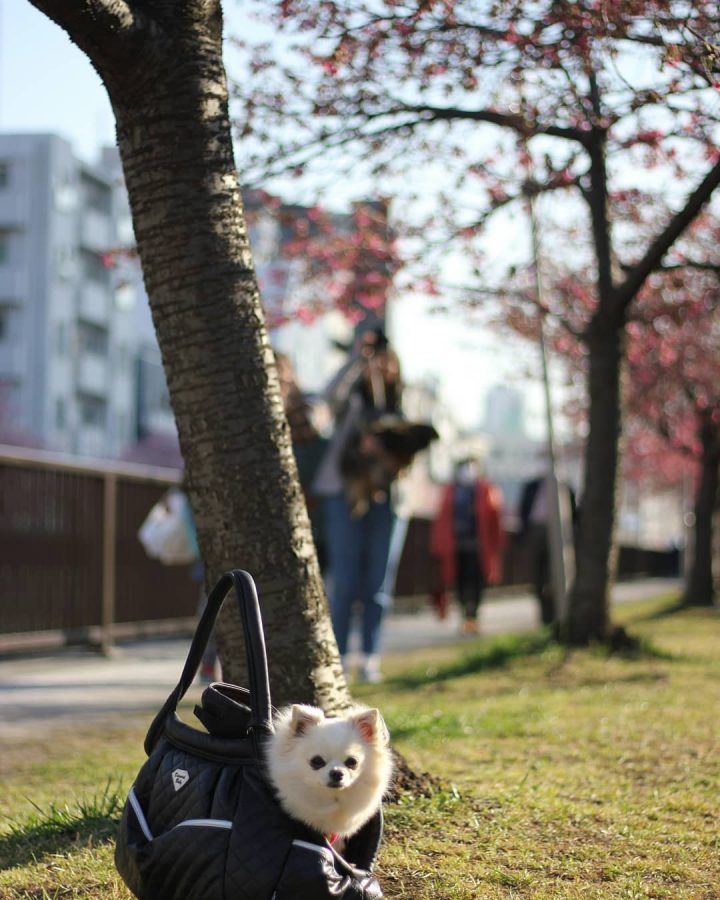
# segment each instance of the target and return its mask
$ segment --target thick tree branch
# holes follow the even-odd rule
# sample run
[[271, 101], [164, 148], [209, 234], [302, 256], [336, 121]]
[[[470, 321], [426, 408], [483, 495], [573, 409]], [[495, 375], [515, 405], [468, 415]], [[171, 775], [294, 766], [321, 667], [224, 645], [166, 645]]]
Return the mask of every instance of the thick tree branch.
[[31, 4], [62, 28], [76, 45], [86, 54], [105, 82], [108, 87], [108, 70], [115, 63], [125, 67], [128, 63], [127, 56], [131, 42], [136, 61], [142, 60], [148, 41], [157, 37], [161, 32], [154, 15], [146, 10], [142, 0], [28, 0]]
[[598, 294], [600, 303], [599, 308], [603, 315], [607, 311], [613, 295], [613, 282], [612, 271], [613, 251], [610, 219], [608, 213], [608, 177], [606, 163], [606, 144], [605, 133], [601, 131], [593, 131], [593, 140], [588, 149], [590, 157], [589, 184], [583, 194], [590, 208], [591, 226], [596, 250]]
[[31, 4], [46, 15], [67, 32], [76, 43], [91, 36], [94, 41], [100, 28], [104, 30], [106, 36], [115, 35], [132, 27], [135, 20], [133, 11], [128, 0], [30, 0]]
[[529, 137], [537, 135], [546, 135], [579, 142], [584, 145], [588, 142], [589, 134], [581, 129], [554, 125], [542, 125], [530, 122], [521, 116], [487, 109], [477, 110], [448, 107], [439, 107], [428, 104], [405, 104], [398, 100], [398, 108], [395, 112], [410, 112], [420, 114], [429, 114], [433, 120], [441, 121], [456, 120], [481, 121], [512, 129], [522, 136]]
[[659, 267], [665, 255], [706, 204], [716, 187], [720, 184], [720, 159], [691, 195], [683, 208], [672, 219], [665, 228], [653, 241], [641, 260], [633, 267], [615, 293], [617, 312], [622, 314], [633, 300], [650, 274]]

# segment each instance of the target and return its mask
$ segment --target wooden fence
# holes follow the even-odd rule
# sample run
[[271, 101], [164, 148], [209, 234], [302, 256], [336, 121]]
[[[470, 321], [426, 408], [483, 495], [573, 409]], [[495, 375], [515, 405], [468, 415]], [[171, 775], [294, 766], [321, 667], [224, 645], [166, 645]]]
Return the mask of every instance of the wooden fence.
[[90, 640], [107, 649], [117, 635], [150, 630], [159, 633], [195, 616], [199, 592], [187, 566], [167, 567], [147, 557], [136, 535], [149, 509], [179, 477], [177, 471], [135, 465], [78, 461], [61, 455], [0, 446], [0, 648], [31, 644]]
[[[108, 649], [116, 637], [191, 629], [195, 617], [200, 587], [192, 578], [189, 566], [165, 566], [147, 557], [136, 535], [151, 506], [179, 479], [178, 471], [130, 464], [86, 462], [62, 455], [0, 446], [0, 651], [27, 646], [87, 641]], [[429, 551], [429, 521], [415, 518], [410, 524], [397, 579], [396, 594], [425, 602], [434, 581]], [[621, 547], [619, 577], [671, 574], [677, 570], [677, 555]], [[531, 580], [527, 547], [510, 538], [506, 544], [502, 585], [526, 584]]]

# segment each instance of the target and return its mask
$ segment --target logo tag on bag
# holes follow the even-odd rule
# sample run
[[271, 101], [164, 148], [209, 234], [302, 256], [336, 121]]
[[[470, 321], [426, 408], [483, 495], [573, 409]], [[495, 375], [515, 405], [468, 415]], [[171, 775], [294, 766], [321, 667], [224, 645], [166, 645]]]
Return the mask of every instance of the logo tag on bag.
[[171, 776], [174, 788], [176, 792], [182, 788], [189, 780], [189, 774], [186, 770], [177, 768], [173, 771]]

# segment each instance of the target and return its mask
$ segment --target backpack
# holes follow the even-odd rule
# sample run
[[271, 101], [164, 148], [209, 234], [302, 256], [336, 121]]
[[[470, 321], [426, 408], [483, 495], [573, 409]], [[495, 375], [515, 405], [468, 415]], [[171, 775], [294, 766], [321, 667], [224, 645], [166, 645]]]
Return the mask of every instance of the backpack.
[[[281, 808], [265, 773], [263, 746], [273, 731], [267, 662], [257, 592], [251, 575], [238, 569], [224, 575], [211, 592], [190, 647], [180, 680], [151, 724], [144, 745], [149, 758], [141, 768], [127, 798], [117, 836], [115, 863], [128, 888], [140, 900], [334, 900], [378, 900], [384, 895], [372, 872], [382, 835], [381, 810], [347, 841], [342, 857], [320, 833], [291, 818]], [[222, 603], [234, 586], [245, 638], [250, 690], [218, 682], [206, 689], [195, 713], [209, 731], [203, 733], [178, 719], [176, 708], [192, 683]]]

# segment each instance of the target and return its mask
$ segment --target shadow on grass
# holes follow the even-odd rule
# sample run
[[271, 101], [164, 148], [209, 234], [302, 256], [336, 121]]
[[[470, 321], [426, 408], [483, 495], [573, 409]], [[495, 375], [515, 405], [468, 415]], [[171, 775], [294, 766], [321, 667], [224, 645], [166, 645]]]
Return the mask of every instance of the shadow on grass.
[[74, 807], [51, 805], [46, 811], [36, 806], [36, 811], [24, 822], [10, 822], [10, 830], [0, 836], [0, 871], [34, 862], [47, 855], [64, 852], [74, 848], [99, 845], [115, 837], [124, 801], [124, 795], [119, 789], [111, 790], [109, 784], [102, 795], [86, 800], [79, 800]]
[[650, 622], [665, 619], [686, 611], [690, 608], [684, 605], [679, 597], [674, 593], [665, 598], [663, 605], [651, 609], [647, 611], [640, 610], [634, 614], [628, 615], [625, 621], [629, 624], [635, 624], [645, 622]]
[[416, 688], [427, 684], [441, 682], [503, 667], [515, 659], [542, 654], [551, 646], [557, 645], [549, 629], [529, 634], [512, 635], [504, 636], [480, 643], [458, 658], [447, 664], [413, 670], [387, 679], [386, 686], [408, 689]]
[[[470, 647], [456, 659], [444, 664], [416, 667], [407, 672], [388, 678], [385, 683], [389, 688], [412, 689], [502, 668], [516, 660], [540, 655], [551, 649], [562, 655], [546, 674], [551, 675], [561, 670], [572, 656], [576, 648], [564, 646], [558, 642], [549, 628], [534, 632], [516, 635], [506, 635], [483, 641]], [[633, 661], [680, 661], [684, 657], [658, 647], [646, 638], [633, 636], [620, 627], [607, 643], [593, 645], [588, 649], [597, 656], [618, 658]]]
[[599, 657], [622, 659], [630, 661], [681, 661], [684, 657], [680, 655], [656, 646], [650, 639], [629, 633], [621, 625], [614, 629], [606, 643], [599, 643], [591, 645], [592, 652]]

